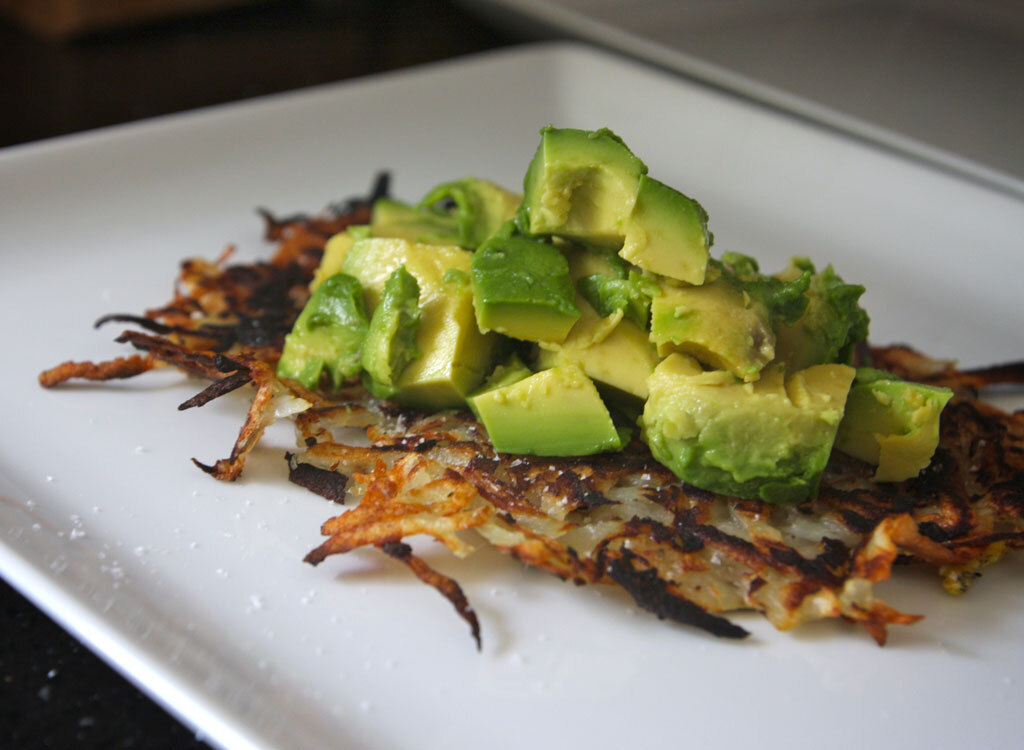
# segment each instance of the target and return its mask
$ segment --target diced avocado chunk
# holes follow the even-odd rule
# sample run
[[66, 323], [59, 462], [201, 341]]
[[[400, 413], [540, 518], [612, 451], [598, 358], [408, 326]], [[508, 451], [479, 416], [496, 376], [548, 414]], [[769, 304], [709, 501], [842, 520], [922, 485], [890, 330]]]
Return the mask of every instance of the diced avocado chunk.
[[373, 236], [404, 239], [424, 244], [456, 245], [473, 250], [495, 233], [502, 224], [514, 218], [521, 197], [489, 181], [470, 177], [440, 184], [431, 189], [417, 205], [413, 206], [388, 198], [377, 199], [373, 207], [371, 229]]
[[774, 327], [779, 321], [793, 322], [803, 314], [808, 304], [806, 294], [812, 275], [806, 271], [791, 280], [762, 275], [754, 258], [736, 253], [724, 253], [721, 261], [712, 261], [709, 266], [709, 279], [700, 287], [678, 285], [666, 280], [661, 283], [662, 294], [651, 301], [651, 338], [662, 355], [675, 351], [693, 356], [710, 367], [727, 370], [748, 381], [756, 379], [761, 369], [776, 356]]
[[582, 368], [586, 375], [598, 383], [621, 391], [639, 399], [646, 399], [648, 395], [648, 379], [660, 359], [646, 332], [632, 321], [624, 319], [621, 312], [615, 311], [609, 316], [601, 316], [586, 301], [578, 300], [583, 315], [562, 345], [543, 344], [537, 354], [537, 366], [547, 368], [573, 363]]
[[532, 375], [533, 371], [526, 365], [522, 361], [518, 354], [512, 352], [502, 364], [498, 364], [482, 385], [472, 396], [477, 396], [489, 391], [509, 386]]
[[415, 344], [421, 355], [406, 367], [397, 381], [393, 400], [414, 407], [434, 410], [459, 407], [465, 405], [465, 396], [477, 387], [490, 367], [495, 335], [480, 333], [475, 321], [471, 288], [468, 282], [473, 254], [457, 246], [426, 245], [393, 238], [366, 238], [355, 243], [345, 258], [345, 271], [358, 278], [363, 286], [367, 309], [374, 310], [385, 282], [400, 265], [415, 277], [419, 285], [422, 316]]
[[[370, 227], [383, 227], [391, 225], [400, 225], [410, 221], [418, 220], [423, 215], [416, 208], [404, 202], [387, 197], [382, 197], [373, 202]], [[452, 220], [447, 223], [452, 227], [454, 224], [454, 217], [445, 217]]]
[[690, 355], [711, 367], [727, 371], [744, 380], [754, 380], [775, 355], [770, 311], [766, 305], [742, 291], [737, 284], [724, 276], [701, 286], [679, 286], [663, 281], [660, 294], [652, 299], [650, 340], [657, 346], [658, 353], [663, 356], [676, 352]]
[[363, 349], [362, 364], [366, 376], [365, 381], [370, 391], [379, 398], [390, 398], [395, 394], [397, 380], [407, 366], [421, 354], [416, 347], [416, 336], [421, 320], [419, 304], [420, 291], [418, 281], [402, 266], [395, 270], [385, 283], [378, 303], [371, 318]]
[[334, 235], [326, 242], [320, 264], [314, 273], [314, 276], [310, 283], [310, 292], [315, 291], [318, 286], [328, 278], [341, 271], [345, 256], [354, 242], [358, 239], [369, 236], [369, 227], [364, 225], [349, 227], [344, 231]]
[[648, 169], [628, 148], [618, 136], [606, 129], [591, 131], [547, 127], [541, 130], [541, 141], [525, 175], [523, 200], [516, 221], [524, 233], [536, 235], [555, 234], [617, 249], [621, 246], [626, 223], [635, 202], [639, 179]]
[[707, 227], [708, 214], [699, 203], [668, 186], [644, 174], [640, 178], [636, 199], [625, 227], [624, 243], [619, 253], [627, 261], [646, 270], [678, 280], [697, 285], [704, 283], [712, 238]]
[[581, 279], [594, 275], [599, 275], [618, 280], [628, 279], [629, 271], [634, 268], [613, 250], [572, 244], [560, 248], [569, 262], [571, 279], [578, 285]]
[[574, 246], [562, 250], [570, 264], [570, 275], [580, 296], [603, 317], [609, 317], [617, 310], [622, 310], [624, 317], [633, 321], [646, 331], [649, 321], [650, 298], [661, 293], [657, 282], [641, 273], [633, 266], [611, 251]]
[[565, 365], [538, 372], [509, 386], [492, 390], [473, 397], [472, 404], [484, 425], [496, 450], [501, 453], [565, 456], [587, 455], [600, 452], [621, 450], [621, 441], [610, 416], [594, 385], [578, 366]]
[[450, 201], [455, 207], [452, 213], [457, 231], [457, 241], [462, 247], [474, 250], [498, 231], [504, 223], [514, 218], [521, 199], [519, 195], [508, 191], [490, 181], [468, 177], [463, 179], [440, 184], [429, 191], [416, 207], [421, 211], [442, 212], [445, 204]]
[[362, 350], [369, 325], [363, 301], [362, 289], [357, 279], [339, 272], [326, 279], [314, 292], [286, 338], [281, 358], [277, 366], [277, 376], [297, 380], [308, 388], [317, 388], [325, 367], [333, 386], [338, 387], [346, 378], [357, 374], [361, 368]]
[[622, 310], [625, 319], [632, 321], [642, 330], [647, 330], [649, 321], [651, 298], [660, 294], [660, 288], [656, 282], [634, 271], [629, 271], [627, 278], [616, 278], [602, 274], [594, 274], [577, 280], [577, 288], [582, 295], [601, 316], [607, 316], [618, 310]]
[[776, 341], [776, 357], [791, 370], [801, 369], [817, 364], [837, 361], [848, 363], [852, 361], [853, 348], [868, 336], [869, 317], [857, 301], [865, 290], [863, 286], [848, 284], [829, 266], [817, 273], [812, 263], [805, 258], [793, 258], [788, 269], [777, 276], [784, 279], [794, 279], [804, 273], [811, 272], [810, 284], [806, 294], [808, 305], [803, 315], [793, 322], [778, 321], [775, 327]]
[[376, 307], [377, 301], [387, 279], [402, 265], [415, 277], [420, 286], [422, 307], [428, 299], [444, 295], [446, 291], [444, 277], [452, 268], [469, 274], [472, 253], [453, 245], [430, 245], [397, 238], [368, 237], [355, 242], [345, 257], [342, 270], [360, 280], [366, 296], [367, 309], [371, 310]]
[[516, 353], [512, 353], [503, 363], [496, 366], [480, 388], [467, 398], [467, 402], [471, 410], [479, 421], [480, 417], [474, 406], [474, 398], [487, 392], [512, 385], [532, 375], [533, 371], [525, 365]]
[[581, 315], [574, 301], [575, 295], [569, 273], [568, 263], [560, 251], [549, 242], [518, 236], [509, 236], [504, 232], [485, 242], [474, 255], [472, 261], [472, 288], [477, 323], [481, 331], [493, 330], [515, 338], [532, 341], [562, 342]]
[[707, 228], [707, 214], [697, 202], [659, 181], [647, 176], [647, 168], [613, 132], [607, 130], [589, 131], [549, 128], [541, 130], [541, 142], [524, 179], [524, 195], [517, 219], [522, 231], [529, 234], [551, 234], [618, 250], [622, 257], [641, 268], [691, 284], [704, 283], [712, 237]]
[[722, 494], [777, 503], [797, 503], [815, 496], [833, 445], [855, 369], [844, 365], [817, 365], [785, 379], [781, 365], [768, 366], [755, 383], [740, 383], [732, 374], [722, 371], [704, 371], [695, 359], [674, 353], [659, 365], [650, 379], [650, 394], [642, 418], [643, 434], [655, 458], [685, 481], [702, 488]]
[[811, 282], [811, 270], [805, 270], [791, 278], [780, 278], [762, 274], [755, 259], [749, 256], [733, 252], [724, 252], [721, 261], [711, 261], [712, 272], [732, 281], [746, 297], [751, 298], [765, 307], [773, 323], [780, 321], [792, 324], [805, 313], [809, 301], [806, 295]]
[[901, 481], [915, 477], [930, 463], [939, 441], [940, 415], [953, 394], [951, 390], [902, 380], [886, 372], [870, 368], [859, 368], [847, 402], [846, 411], [836, 439], [836, 447], [845, 453], [877, 466], [874, 481]]
[[424, 355], [407, 367], [398, 383], [399, 389], [393, 399], [401, 403], [423, 409], [457, 408], [464, 406], [466, 396], [478, 386], [490, 365], [495, 338], [495, 334], [482, 334], [477, 327], [474, 318], [472, 296], [468, 284], [449, 283], [452, 297], [433, 300], [424, 307], [424, 317], [416, 343]]
[[372, 235], [376, 237], [397, 238], [419, 243], [448, 245], [457, 244], [459, 240], [458, 218], [451, 211], [426, 211], [389, 198], [379, 198], [373, 205], [370, 228]]

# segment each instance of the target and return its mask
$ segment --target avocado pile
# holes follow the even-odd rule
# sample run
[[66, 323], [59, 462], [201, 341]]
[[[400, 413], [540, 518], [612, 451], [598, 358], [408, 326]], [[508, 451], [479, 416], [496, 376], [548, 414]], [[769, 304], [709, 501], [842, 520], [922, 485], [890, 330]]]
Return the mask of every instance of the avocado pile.
[[718, 493], [788, 505], [814, 497], [833, 447], [877, 466], [876, 481], [900, 481], [917, 475], [930, 461], [938, 440], [939, 416], [951, 392], [903, 381], [883, 371], [851, 367], [855, 346], [867, 338], [869, 318], [857, 301], [865, 288], [845, 283], [830, 266], [819, 272], [808, 259], [795, 258], [783, 272], [766, 276], [752, 258], [732, 252], [711, 259], [707, 212], [697, 202], [647, 174], [647, 168], [612, 131], [546, 128], [525, 176], [522, 198], [482, 179], [468, 178], [437, 185], [415, 206], [384, 198], [375, 203], [370, 225], [353, 227], [329, 240], [308, 301], [287, 340], [276, 372], [309, 388], [331, 389], [358, 375], [375, 396], [425, 410], [471, 408], [499, 452], [571, 457], [621, 449], [638, 433], [656, 458], [689, 484]]

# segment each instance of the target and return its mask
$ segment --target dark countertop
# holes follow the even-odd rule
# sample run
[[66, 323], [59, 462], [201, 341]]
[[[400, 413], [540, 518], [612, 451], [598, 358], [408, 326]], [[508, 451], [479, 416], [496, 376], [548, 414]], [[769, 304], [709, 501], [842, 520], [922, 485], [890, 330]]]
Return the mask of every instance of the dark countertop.
[[[385, 71], [508, 45], [513, 38], [489, 28], [446, 0], [311, 0], [307, 2], [262, 2], [238, 9], [104, 33], [59, 43], [36, 38], [0, 20], [0, 67], [5, 73], [0, 91], [0, 147], [163, 114]], [[207, 746], [74, 639], [2, 580], [0, 585], [0, 748], [190, 748]]]

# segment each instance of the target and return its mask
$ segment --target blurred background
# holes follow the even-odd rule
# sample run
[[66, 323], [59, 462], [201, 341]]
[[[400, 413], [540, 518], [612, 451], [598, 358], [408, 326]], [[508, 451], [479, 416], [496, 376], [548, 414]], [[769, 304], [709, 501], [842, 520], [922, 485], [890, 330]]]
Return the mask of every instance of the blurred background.
[[559, 0], [147, 0], [0, 0], [0, 54], [6, 85], [0, 87], [0, 146], [149, 116], [368, 74], [538, 39], [573, 38], [596, 43], [823, 124], [1024, 193], [1024, 85], [1024, 0]]
[[261, 0], [0, 0], [0, 57], [5, 83], [0, 89], [0, 144], [7, 145], [126, 121], [400, 68], [509, 44], [511, 37], [491, 28], [446, 0], [292, 0], [284, 3]]
[[[575, 39], [594, 43], [778, 109], [1024, 197], [1024, 0], [507, 0], [0, 0], [0, 148], [159, 115], [398, 69], [544, 39]], [[105, 666], [13, 590], [0, 581], [0, 747], [203, 747], [203, 743]]]
[[1024, 1], [1012, 0], [657, 0], [648, 3], [625, 0], [466, 0], [464, 4], [523, 33], [535, 33], [539, 27], [592, 40], [681, 73], [868, 140], [999, 183], [1024, 195], [1024, 85]]

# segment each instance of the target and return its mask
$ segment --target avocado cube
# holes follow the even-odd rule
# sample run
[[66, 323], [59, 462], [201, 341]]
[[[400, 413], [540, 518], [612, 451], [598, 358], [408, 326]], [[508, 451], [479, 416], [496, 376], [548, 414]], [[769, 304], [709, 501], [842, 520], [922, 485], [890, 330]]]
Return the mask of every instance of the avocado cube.
[[507, 237], [499, 234], [482, 245], [473, 257], [471, 267], [472, 289], [477, 323], [481, 331], [493, 330], [515, 338], [531, 341], [563, 341], [581, 314], [574, 301], [575, 296], [567, 261], [560, 251], [549, 242], [522, 237]]
[[660, 359], [646, 332], [632, 321], [623, 318], [622, 313], [617, 311], [612, 316], [602, 317], [585, 301], [579, 298], [578, 303], [583, 316], [561, 345], [542, 344], [537, 355], [537, 365], [543, 369], [573, 363], [582, 368], [586, 375], [598, 383], [618, 390], [642, 400], [648, 397], [648, 379]]
[[488, 391], [472, 398], [472, 406], [485, 426], [496, 451], [504, 453], [562, 456], [573, 456], [620, 450], [621, 440], [609, 414], [594, 385], [577, 365], [565, 365], [539, 372], [509, 386]]
[[471, 287], [469, 281], [472, 253], [457, 246], [428, 245], [400, 239], [371, 237], [356, 241], [345, 257], [344, 269], [362, 283], [367, 310], [375, 310], [386, 280], [400, 266], [404, 266], [419, 284], [421, 319], [414, 343], [421, 355], [407, 365], [395, 383], [394, 401], [414, 407], [433, 410], [465, 406], [465, 396], [477, 387], [490, 367], [495, 335], [480, 333], [475, 320]]
[[624, 318], [632, 321], [644, 331], [648, 328], [651, 298], [661, 293], [657, 283], [634, 271], [629, 271], [627, 278], [615, 278], [601, 274], [586, 276], [577, 281], [577, 287], [583, 297], [603, 316], [611, 315], [617, 310], [622, 310]]
[[517, 354], [513, 353], [503, 363], [495, 367], [491, 374], [485, 381], [483, 385], [466, 399], [470, 409], [479, 421], [481, 417], [474, 407], [474, 397], [485, 393], [512, 385], [532, 375], [533, 371], [525, 365]]
[[939, 442], [940, 415], [953, 394], [950, 389], [904, 381], [886, 372], [870, 368], [859, 368], [848, 398], [845, 415], [840, 425], [835, 446], [843, 452], [877, 466], [873, 479], [880, 482], [903, 481], [917, 476], [930, 462]]
[[615, 250], [575, 244], [566, 244], [560, 248], [569, 262], [571, 279], [578, 285], [583, 278], [595, 275], [599, 275], [618, 280], [627, 280], [630, 270], [634, 268], [618, 255]]
[[720, 277], [714, 281], [695, 287], [661, 283], [661, 294], [652, 298], [650, 338], [662, 356], [675, 352], [691, 355], [710, 367], [728, 371], [747, 381], [755, 380], [760, 372], [774, 357], [775, 353], [770, 311], [760, 300], [743, 293], [731, 279]]
[[366, 375], [369, 389], [379, 398], [390, 398], [395, 392], [398, 378], [409, 364], [419, 356], [415, 341], [421, 318], [419, 303], [420, 292], [418, 281], [401, 265], [387, 280], [372, 316], [363, 346], [362, 365]]
[[331, 236], [326, 242], [320, 264], [315, 271], [309, 286], [311, 292], [316, 290], [319, 285], [335, 274], [341, 272], [344, 259], [348, 251], [352, 246], [356, 239], [369, 235], [369, 227], [364, 225], [349, 227], [344, 231]]
[[531, 235], [555, 234], [617, 249], [621, 246], [627, 220], [633, 208], [639, 179], [648, 169], [613, 132], [606, 129], [591, 131], [546, 127], [541, 132], [541, 141], [524, 177], [524, 195], [517, 219], [521, 231]]
[[455, 223], [457, 243], [467, 249], [474, 250], [496, 233], [503, 224], [513, 219], [521, 200], [520, 196], [504, 189], [492, 182], [472, 177], [440, 184], [432, 188], [416, 207], [420, 212], [440, 213], [448, 202], [454, 203], [455, 207], [451, 214]]
[[325, 367], [333, 384], [336, 388], [347, 378], [358, 373], [361, 368], [362, 349], [369, 325], [364, 305], [362, 289], [357, 279], [339, 272], [325, 280], [312, 295], [287, 336], [276, 371], [279, 377], [295, 379], [308, 388], [317, 388]]
[[356, 241], [346, 255], [343, 263], [342, 271], [360, 280], [365, 294], [367, 309], [371, 311], [375, 308], [386, 281], [400, 266], [405, 266], [407, 271], [415, 277], [420, 287], [421, 305], [428, 300], [446, 294], [444, 275], [453, 269], [463, 272], [468, 277], [472, 253], [453, 245], [436, 245], [420, 243], [398, 238], [366, 237]]
[[786, 280], [793, 280], [806, 271], [811, 271], [810, 284], [805, 294], [808, 304], [803, 314], [794, 322], [777, 321], [775, 327], [777, 360], [785, 363], [789, 370], [803, 369], [812, 365], [838, 361], [847, 362], [851, 361], [853, 346], [867, 338], [869, 317], [857, 301], [865, 290], [864, 286], [848, 284], [829, 266], [817, 273], [808, 259], [794, 258], [787, 269], [776, 277]]
[[650, 394], [642, 415], [642, 432], [655, 458], [683, 480], [703, 489], [731, 496], [786, 504], [797, 503], [815, 497], [840, 424], [855, 369], [843, 365], [817, 365], [786, 378], [780, 365], [768, 366], [755, 383], [741, 383], [734, 375], [721, 370], [705, 371], [694, 358], [673, 353], [656, 368], [650, 379]]
[[451, 290], [449, 298], [434, 298], [424, 308], [424, 316], [417, 340], [417, 346], [423, 354], [406, 368], [398, 382], [399, 389], [393, 398], [400, 403], [426, 410], [465, 407], [467, 395], [479, 385], [491, 363], [495, 334], [482, 334], [477, 327], [474, 318], [472, 296], [468, 284], [449, 281], [446, 285]]
[[423, 210], [389, 198], [379, 198], [372, 207], [370, 230], [374, 237], [397, 238], [427, 244], [453, 245], [458, 243], [459, 237], [458, 221], [455, 215], [449, 212], [435, 212]]
[[704, 283], [708, 262], [711, 237], [707, 227], [708, 214], [699, 203], [668, 186], [644, 174], [639, 180], [637, 196], [625, 228], [624, 244], [619, 252], [622, 258], [646, 270], [674, 279], [696, 285]]

